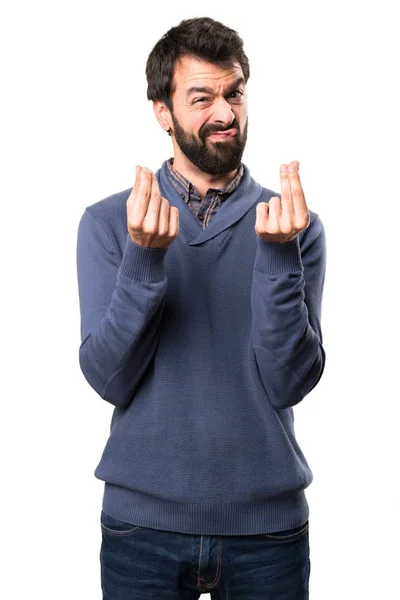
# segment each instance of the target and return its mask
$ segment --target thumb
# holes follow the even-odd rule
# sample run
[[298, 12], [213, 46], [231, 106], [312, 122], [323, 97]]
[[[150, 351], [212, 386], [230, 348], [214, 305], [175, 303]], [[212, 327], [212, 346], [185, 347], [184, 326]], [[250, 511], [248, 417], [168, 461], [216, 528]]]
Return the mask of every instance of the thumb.
[[257, 220], [257, 221], [261, 220], [268, 219], [269, 211], [269, 207], [268, 203], [264, 202], [259, 202], [256, 208]]

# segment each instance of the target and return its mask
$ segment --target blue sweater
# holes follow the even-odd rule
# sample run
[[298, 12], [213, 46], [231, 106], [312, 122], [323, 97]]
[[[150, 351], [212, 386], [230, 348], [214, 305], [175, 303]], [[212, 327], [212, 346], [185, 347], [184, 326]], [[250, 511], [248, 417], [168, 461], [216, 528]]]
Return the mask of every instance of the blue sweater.
[[325, 238], [323, 225], [317, 214], [311, 211], [311, 225], [293, 241], [285, 244], [263, 242], [255, 234], [256, 204], [277, 194], [255, 182], [246, 166], [241, 186], [229, 197], [207, 228], [203, 229], [167, 178], [167, 160], [156, 174], [162, 195], [180, 211], [180, 233], [167, 250], [143, 248], [133, 243], [127, 234], [126, 203], [130, 188], [88, 207], [81, 219], [78, 236], [78, 275], [81, 315], [80, 366], [87, 380], [101, 398], [114, 405], [110, 435], [94, 475], [104, 482], [103, 511], [116, 518], [139, 526], [193, 534], [222, 535], [260, 534], [299, 526], [309, 518], [305, 490], [312, 480], [312, 473], [295, 438], [292, 407], [301, 401], [320, 380], [325, 362], [320, 323], [325, 266]]

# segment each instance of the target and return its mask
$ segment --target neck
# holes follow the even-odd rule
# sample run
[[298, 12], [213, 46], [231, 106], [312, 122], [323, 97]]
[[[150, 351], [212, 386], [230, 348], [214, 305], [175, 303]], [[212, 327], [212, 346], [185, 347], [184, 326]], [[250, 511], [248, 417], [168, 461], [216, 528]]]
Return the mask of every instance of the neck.
[[215, 175], [203, 172], [190, 162], [182, 153], [176, 154], [175, 152], [173, 165], [176, 170], [199, 190], [201, 196], [204, 196], [207, 192], [209, 188], [223, 189], [238, 173], [239, 169], [236, 169], [227, 173], [219, 173]]

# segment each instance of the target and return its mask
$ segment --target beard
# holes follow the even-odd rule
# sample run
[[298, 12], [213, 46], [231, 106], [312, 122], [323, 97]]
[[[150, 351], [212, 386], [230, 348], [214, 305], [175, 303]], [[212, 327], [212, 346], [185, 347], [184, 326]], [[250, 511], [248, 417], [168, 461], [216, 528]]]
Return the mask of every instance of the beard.
[[[193, 134], [186, 132], [171, 111], [171, 115], [174, 126], [173, 134], [177, 144], [182, 152], [189, 160], [194, 165], [203, 172], [214, 175], [228, 173], [239, 168], [247, 140], [248, 118], [246, 122], [242, 133], [235, 118], [232, 123], [227, 129], [220, 126], [215, 126], [207, 125], [200, 129], [198, 137]], [[239, 133], [235, 136], [220, 142], [207, 141], [207, 137], [212, 133], [218, 131], [224, 131], [235, 127]]]

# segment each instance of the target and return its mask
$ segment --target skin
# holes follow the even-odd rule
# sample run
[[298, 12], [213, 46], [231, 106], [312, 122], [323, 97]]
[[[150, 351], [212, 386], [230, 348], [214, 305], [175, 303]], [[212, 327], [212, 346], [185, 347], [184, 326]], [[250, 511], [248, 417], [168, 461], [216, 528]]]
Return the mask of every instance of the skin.
[[288, 165], [283, 163], [280, 168], [281, 192], [281, 199], [278, 197], [271, 197], [269, 203], [261, 202], [257, 205], [257, 213], [255, 228], [256, 234], [265, 241], [271, 242], [286, 243], [294, 240], [300, 232], [308, 227], [310, 220], [309, 213], [299, 177], [299, 161], [293, 161]]
[[154, 173], [145, 167], [137, 166], [135, 184], [127, 200], [127, 222], [128, 232], [132, 241], [140, 246], [150, 248], [167, 248], [179, 233], [179, 212], [177, 208], [170, 206], [168, 201], [160, 195], [158, 183]]
[[[217, 143], [206, 136], [214, 130], [227, 130], [234, 124], [239, 129], [240, 137], [244, 136], [247, 120], [248, 107], [245, 83], [232, 87], [244, 75], [238, 63], [229, 69], [184, 56], [176, 66], [174, 76], [174, 91], [172, 95], [173, 115], [162, 101], [154, 101], [153, 106], [156, 117], [163, 129], [171, 131], [174, 154], [174, 167], [198, 188], [201, 194], [205, 195], [209, 188], [223, 188], [234, 178], [240, 165], [240, 159], [234, 169], [214, 173], [204, 172], [190, 161], [178, 145], [175, 133], [177, 120], [181, 127], [201, 145], [206, 145], [206, 149], [211, 157], [218, 157], [225, 152], [229, 152], [227, 145], [234, 146], [238, 137], [231, 137]], [[192, 87], [207, 87], [214, 93], [196, 92], [188, 96], [188, 90]]]
[[[163, 129], [171, 132], [174, 154], [174, 167], [205, 195], [209, 188], [223, 188], [234, 178], [238, 171], [247, 136], [248, 108], [245, 84], [239, 81], [244, 76], [239, 63], [227, 68], [184, 56], [176, 65], [174, 75], [174, 91], [172, 95], [173, 114], [162, 101], [154, 101], [153, 106], [156, 118]], [[155, 248], [167, 248], [179, 233], [179, 211], [161, 197], [155, 174], [148, 169], [138, 166], [136, 170], [136, 181], [127, 202], [128, 232], [133, 242], [141, 246]], [[255, 229], [257, 236], [264, 241], [282, 243], [290, 242], [309, 225], [309, 214], [299, 176], [299, 161], [292, 161], [289, 165], [285, 164], [280, 166], [281, 198], [273, 197], [268, 203], [260, 202], [257, 206]], [[212, 132], [228, 130], [232, 126], [238, 130], [237, 136], [214, 140], [209, 137]], [[208, 91], [197, 91], [187, 95], [190, 87], [207, 87]]]

